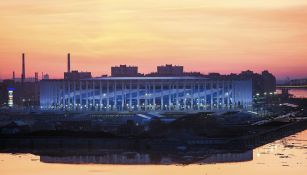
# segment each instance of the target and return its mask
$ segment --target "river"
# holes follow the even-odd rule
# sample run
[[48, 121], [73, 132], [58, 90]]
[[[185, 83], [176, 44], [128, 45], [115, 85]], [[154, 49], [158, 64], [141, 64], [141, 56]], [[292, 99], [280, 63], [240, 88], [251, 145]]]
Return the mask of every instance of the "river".
[[[289, 94], [292, 94], [294, 98], [307, 98], [307, 88], [291, 88], [293, 89], [289, 89]], [[279, 89], [277, 89], [277, 93], [281, 93], [281, 90]]]
[[240, 174], [257, 175], [261, 174], [280, 175], [302, 175], [307, 173], [307, 130], [295, 134], [262, 146], [252, 150], [241, 153], [233, 153], [223, 154], [207, 157], [203, 160], [186, 165], [169, 163], [167, 159], [157, 164], [146, 164], [149, 157], [137, 155], [137, 164], [134, 160], [135, 156], [130, 156], [131, 162], [128, 155], [125, 159], [117, 154], [107, 157], [113, 161], [106, 160], [106, 155], [103, 159], [93, 156], [88, 156], [78, 157], [74, 156], [66, 157], [39, 156], [31, 154], [16, 154], [0, 153], [0, 175], [37, 175], [41, 174], [48, 175], [93, 175], [97, 174], [118, 175], [195, 175], [236, 175]]

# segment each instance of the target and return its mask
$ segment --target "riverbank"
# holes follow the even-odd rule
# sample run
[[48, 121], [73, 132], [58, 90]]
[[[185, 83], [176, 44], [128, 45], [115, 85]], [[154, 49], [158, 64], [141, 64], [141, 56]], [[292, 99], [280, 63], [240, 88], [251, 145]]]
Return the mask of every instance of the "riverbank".
[[253, 134], [230, 138], [202, 138], [198, 137], [180, 138], [167, 138], [163, 137], [159, 138], [137, 137], [120, 137], [109, 135], [101, 135], [101, 133], [87, 133], [81, 132], [69, 133], [62, 134], [58, 133], [50, 133], [39, 135], [16, 135], [12, 136], [4, 135], [0, 135], [0, 150], [11, 150], [15, 148], [17, 150], [50, 149], [68, 149], [72, 148], [89, 149], [119, 149], [153, 151], [153, 150], [166, 151], [172, 150], [173, 151], [177, 151], [200, 147], [205, 148], [232, 149], [241, 149], [246, 150], [254, 148], [300, 131], [307, 129], [307, 119], [286, 124], [270, 126], [265, 126], [267, 129]]

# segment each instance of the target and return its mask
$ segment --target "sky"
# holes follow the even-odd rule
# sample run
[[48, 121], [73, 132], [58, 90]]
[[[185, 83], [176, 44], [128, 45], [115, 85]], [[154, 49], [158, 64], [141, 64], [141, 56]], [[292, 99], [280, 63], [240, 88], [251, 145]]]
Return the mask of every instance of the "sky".
[[66, 70], [66, 53], [71, 52], [72, 70], [91, 71], [94, 76], [110, 74], [110, 67], [116, 65], [123, 64], [139, 66], [139, 72], [148, 73], [156, 70], [156, 66], [166, 64], [183, 65], [187, 71], [231, 73], [237, 73], [248, 69], [258, 72], [269, 69], [278, 79], [293, 78], [307, 78], [307, 0], [162, 0], [43, 0], [12, 0], [8, 1], [0, 1], [0, 79], [11, 78], [13, 70], [19, 77], [21, 73], [21, 54], [25, 52], [27, 66], [26, 76], [34, 76], [34, 72], [46, 72], [53, 78], [61, 78]]

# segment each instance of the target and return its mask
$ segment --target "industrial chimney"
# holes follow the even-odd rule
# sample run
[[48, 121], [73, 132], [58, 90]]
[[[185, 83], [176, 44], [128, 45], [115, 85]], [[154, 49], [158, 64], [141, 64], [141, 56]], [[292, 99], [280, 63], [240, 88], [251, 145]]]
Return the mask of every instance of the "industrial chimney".
[[70, 73], [71, 72], [70, 65], [70, 53], [68, 53], [67, 58], [67, 72]]
[[15, 83], [15, 71], [13, 71], [13, 77], [12, 78]]
[[26, 54], [22, 53], [22, 76], [21, 74], [22, 84], [25, 80], [25, 55]]
[[35, 72], [35, 82], [38, 82], [38, 72]]

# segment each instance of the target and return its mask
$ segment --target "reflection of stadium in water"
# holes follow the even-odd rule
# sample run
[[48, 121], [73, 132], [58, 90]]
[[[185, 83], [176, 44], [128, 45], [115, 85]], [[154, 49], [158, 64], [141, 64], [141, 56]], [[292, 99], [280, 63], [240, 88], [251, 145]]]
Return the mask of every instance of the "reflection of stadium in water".
[[82, 155], [54, 156], [44, 155], [40, 156], [40, 161], [46, 163], [55, 163], [78, 164], [128, 164], [160, 164], [164, 165], [173, 164], [194, 164], [211, 163], [215, 163], [238, 162], [249, 161], [253, 159], [253, 153], [251, 149], [247, 151], [237, 152], [227, 152], [210, 154], [196, 153], [185, 153], [182, 155], [174, 153], [175, 154], [152, 154], [148, 153], [128, 152], [106, 152], [102, 154], [94, 155]]
[[156, 164], [160, 165], [183, 164], [199, 164], [237, 162], [249, 161], [253, 160], [253, 149], [266, 144], [270, 143], [298, 132], [305, 128], [304, 122], [302, 125], [297, 125], [272, 132], [259, 136], [255, 136], [248, 139], [238, 139], [228, 144], [222, 144], [210, 145], [206, 144], [186, 145], [181, 142], [163, 140], [159, 139], [143, 140], [126, 139], [78, 138], [6, 138], [2, 138], [0, 145], [0, 153], [6, 153], [32, 154], [40, 157], [40, 161], [46, 163], [86, 164], [110, 164], [137, 165]]

